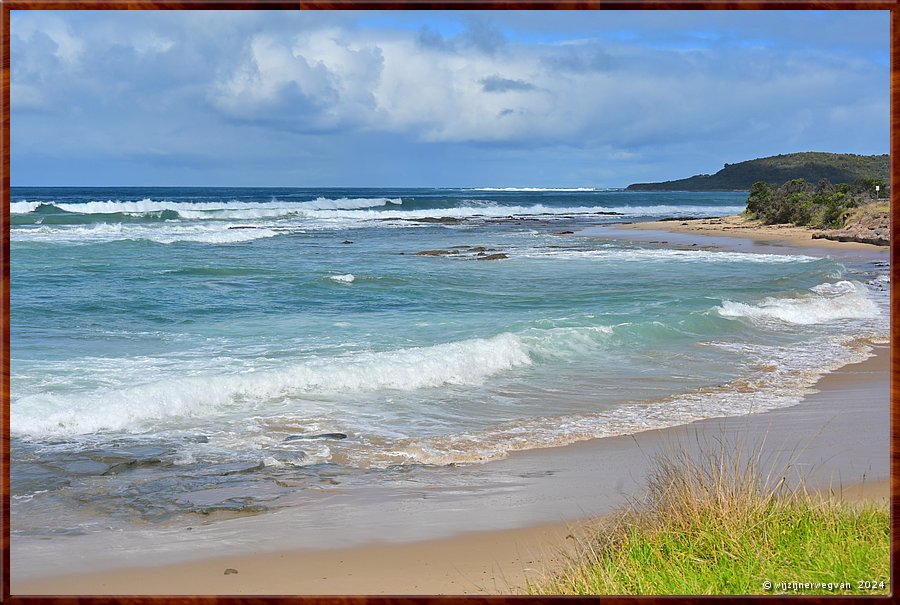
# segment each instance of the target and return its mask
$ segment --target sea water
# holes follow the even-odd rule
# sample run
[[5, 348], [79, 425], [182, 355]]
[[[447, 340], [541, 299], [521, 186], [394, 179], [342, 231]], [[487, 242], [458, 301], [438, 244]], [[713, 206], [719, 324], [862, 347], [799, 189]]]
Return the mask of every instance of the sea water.
[[13, 536], [87, 533], [116, 528], [176, 523], [192, 516], [256, 514], [277, 509], [310, 490], [401, 484], [413, 469], [435, 484], [453, 481], [455, 467], [488, 464], [512, 453], [797, 404], [822, 373], [867, 356], [868, 345], [888, 336], [887, 267], [871, 263], [854, 266], [802, 254], [736, 252], [582, 236], [583, 228], [613, 222], [736, 214], [744, 209], [745, 193], [640, 193], [585, 189], [312, 189], [140, 188], [110, 189], [13, 188], [11, 207], [11, 425]]

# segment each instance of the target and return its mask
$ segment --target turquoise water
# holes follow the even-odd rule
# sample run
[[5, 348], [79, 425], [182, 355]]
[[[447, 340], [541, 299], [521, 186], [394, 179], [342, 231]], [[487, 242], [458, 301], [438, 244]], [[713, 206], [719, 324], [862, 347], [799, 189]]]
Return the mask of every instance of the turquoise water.
[[831, 259], [797, 255], [740, 253], [613, 241], [579, 235], [585, 226], [675, 216], [718, 216], [742, 211], [745, 193], [634, 193], [586, 190], [13, 189], [11, 205], [13, 530], [22, 533], [78, 533], [117, 523], [154, 522], [211, 511], [258, 512], [277, 507], [291, 493], [338, 484], [349, 489], [414, 469], [430, 468], [428, 481], [441, 482], [448, 466], [485, 463], [520, 451], [796, 404], [819, 375], [865, 354], [865, 340], [887, 336], [887, 267], [843, 265]]

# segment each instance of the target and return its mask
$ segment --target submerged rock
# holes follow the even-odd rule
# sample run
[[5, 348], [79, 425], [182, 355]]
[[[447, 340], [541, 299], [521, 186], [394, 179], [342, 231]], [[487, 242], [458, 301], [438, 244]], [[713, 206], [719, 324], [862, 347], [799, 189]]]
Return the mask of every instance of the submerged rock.
[[135, 459], [111, 465], [106, 471], [101, 473], [102, 476], [106, 476], [118, 474], [122, 472], [143, 467], [156, 466], [164, 464], [160, 459], [150, 458], [152, 459]]
[[321, 439], [330, 439], [341, 440], [347, 438], [347, 434], [336, 432], [331, 433], [326, 433], [310, 435], [301, 434], [299, 435], [292, 435], [285, 438], [284, 441], [306, 440]]

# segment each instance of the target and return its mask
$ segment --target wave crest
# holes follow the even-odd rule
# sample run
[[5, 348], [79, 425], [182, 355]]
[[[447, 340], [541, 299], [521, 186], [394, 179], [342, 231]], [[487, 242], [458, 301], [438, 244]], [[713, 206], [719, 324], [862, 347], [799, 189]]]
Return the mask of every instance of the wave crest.
[[840, 281], [841, 282], [821, 284], [810, 289], [812, 295], [806, 294], [799, 297], [783, 298], [768, 297], [757, 305], [726, 300], [715, 310], [724, 318], [747, 318], [754, 321], [767, 322], [774, 320], [786, 323], [804, 325], [825, 323], [840, 319], [867, 319], [876, 317], [881, 313], [876, 303], [868, 297], [866, 286], [856, 282]]
[[514, 333], [502, 333], [491, 338], [480, 338], [441, 344], [428, 347], [361, 353], [343, 358], [313, 360], [281, 369], [232, 375], [210, 375], [171, 379], [131, 387], [68, 395], [42, 393], [19, 398], [12, 407], [12, 433], [36, 436], [89, 434], [100, 431], [141, 431], [166, 418], [202, 416], [237, 408], [252, 409], [270, 402], [314, 395], [391, 390], [411, 390], [452, 385], [478, 385], [496, 373], [532, 363], [527, 345]]

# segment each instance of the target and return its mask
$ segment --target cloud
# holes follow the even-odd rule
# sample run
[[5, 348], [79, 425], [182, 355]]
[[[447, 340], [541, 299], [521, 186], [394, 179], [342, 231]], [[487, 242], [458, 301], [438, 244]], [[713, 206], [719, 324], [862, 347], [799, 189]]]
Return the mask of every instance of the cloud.
[[379, 150], [378, 140], [390, 140], [395, 154], [406, 145], [421, 162], [459, 148], [456, 161], [478, 156], [473, 149], [512, 159], [517, 149], [561, 163], [566, 153], [605, 162], [673, 162], [728, 153], [756, 154], [811, 149], [864, 152], [888, 149], [888, 19], [879, 13], [634, 13], [424, 12], [420, 13], [168, 11], [139, 13], [13, 11], [11, 33], [11, 81], [13, 154], [115, 154], [117, 150], [137, 159], [142, 149], [161, 156], [223, 159], [276, 158], [275, 154], [332, 154], [331, 162], [359, 163], [359, 149]]
[[372, 90], [379, 80], [382, 66], [381, 52], [377, 47], [363, 47], [350, 43], [342, 33], [331, 29], [296, 36], [287, 41], [263, 34], [252, 37], [244, 60], [229, 75], [214, 85], [209, 96], [211, 103], [233, 118], [299, 130], [325, 131], [356, 122], [375, 108]]
[[518, 79], [512, 79], [504, 78], [498, 75], [481, 78], [482, 90], [489, 93], [495, 92], [498, 93], [513, 91], [528, 91], [537, 89], [534, 85]]

